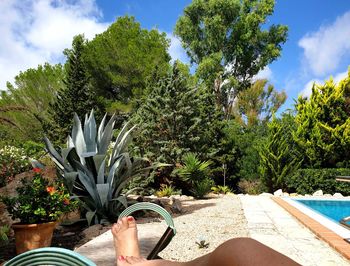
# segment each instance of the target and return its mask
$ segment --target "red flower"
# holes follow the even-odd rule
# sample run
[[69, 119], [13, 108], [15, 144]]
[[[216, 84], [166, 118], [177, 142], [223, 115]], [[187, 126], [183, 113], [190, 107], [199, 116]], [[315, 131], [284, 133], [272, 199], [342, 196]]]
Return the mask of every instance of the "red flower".
[[56, 190], [55, 187], [49, 186], [51, 187], [46, 187], [46, 190], [51, 196], [54, 192], [55, 193]]
[[63, 202], [64, 205], [69, 205], [70, 203], [69, 199], [65, 198]]
[[36, 173], [40, 173], [41, 171], [41, 169], [36, 167], [37, 168], [33, 168], [33, 171]]

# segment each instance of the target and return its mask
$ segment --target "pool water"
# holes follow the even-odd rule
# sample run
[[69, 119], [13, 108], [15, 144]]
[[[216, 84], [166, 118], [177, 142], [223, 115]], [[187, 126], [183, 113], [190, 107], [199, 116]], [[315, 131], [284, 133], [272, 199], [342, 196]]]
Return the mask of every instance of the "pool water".
[[327, 217], [338, 223], [339, 221], [345, 217], [350, 216], [350, 201], [348, 200], [312, 200], [296, 199], [296, 201], [303, 204], [309, 208], [310, 208]]

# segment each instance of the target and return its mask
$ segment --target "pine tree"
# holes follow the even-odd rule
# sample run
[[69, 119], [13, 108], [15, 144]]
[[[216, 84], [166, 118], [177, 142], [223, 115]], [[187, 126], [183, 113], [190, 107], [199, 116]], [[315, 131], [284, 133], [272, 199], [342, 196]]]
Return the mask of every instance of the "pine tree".
[[64, 140], [69, 132], [72, 122], [74, 112], [78, 114], [79, 117], [83, 117], [89, 110], [99, 108], [96, 98], [89, 82], [89, 76], [86, 69], [83, 55], [86, 44], [86, 42], [83, 35], [78, 35], [73, 38], [72, 49], [67, 49], [63, 52], [67, 56], [67, 61], [65, 67], [66, 74], [64, 80], [65, 88], [58, 92], [56, 100], [50, 107], [50, 111], [52, 119], [53, 135], [53, 139]]
[[178, 63], [175, 63], [172, 71], [167, 77], [162, 79], [150, 89], [150, 94], [144, 104], [140, 107], [135, 116], [135, 120], [139, 123], [139, 135], [135, 140], [143, 153], [147, 154], [152, 159], [174, 164], [181, 161], [182, 155], [190, 151], [195, 152], [200, 152], [200, 147], [202, 132], [201, 128], [200, 107], [200, 98], [198, 97], [196, 88], [191, 88], [179, 69]]

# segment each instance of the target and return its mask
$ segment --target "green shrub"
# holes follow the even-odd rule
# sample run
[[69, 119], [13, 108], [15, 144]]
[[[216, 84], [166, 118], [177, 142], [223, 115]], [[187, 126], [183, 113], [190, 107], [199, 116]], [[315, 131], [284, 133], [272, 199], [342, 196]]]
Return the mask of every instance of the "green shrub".
[[8, 241], [8, 236], [10, 232], [10, 227], [7, 225], [2, 225], [4, 226], [0, 226], [0, 243], [7, 243]]
[[45, 150], [45, 145], [41, 143], [39, 143], [32, 141], [25, 141], [22, 146], [26, 155], [29, 157], [33, 158], [38, 159], [45, 155], [46, 151]]
[[[190, 188], [190, 193], [196, 193], [195, 191], [203, 189], [208, 183], [209, 166], [211, 165], [211, 161], [203, 161], [199, 160], [196, 154], [192, 153], [188, 153], [183, 156], [183, 160], [184, 164], [179, 170], [175, 170], [181, 178]], [[204, 181], [205, 184], [200, 184]], [[202, 194], [200, 191], [198, 195]], [[196, 196], [195, 194], [192, 196]], [[210, 185], [209, 190], [210, 190]]]
[[198, 181], [194, 183], [193, 188], [191, 191], [194, 197], [198, 198], [202, 198], [211, 191], [211, 187], [214, 185], [214, 181], [213, 180], [209, 178], [206, 178], [201, 181]]
[[311, 194], [320, 189], [324, 192], [322, 193], [332, 194], [337, 192], [341, 193], [345, 196], [350, 194], [350, 183], [336, 181], [335, 176], [350, 176], [350, 169], [344, 168], [329, 168], [327, 169], [300, 169], [296, 171], [291, 175], [287, 179], [287, 188], [289, 192], [295, 192], [299, 194]]
[[249, 180], [243, 179], [239, 181], [238, 185], [240, 192], [252, 195], [256, 195], [262, 193], [264, 189], [263, 190], [263, 186], [260, 180]]
[[232, 193], [232, 190], [227, 186], [223, 186], [217, 185], [219, 186], [215, 186], [211, 187], [211, 190], [214, 192], [212, 193], [219, 194], [223, 194]]
[[59, 220], [63, 214], [75, 210], [77, 206], [77, 200], [70, 200], [70, 196], [63, 184], [56, 183], [54, 184], [50, 183], [42, 174], [41, 169], [35, 167], [33, 170], [34, 175], [33, 179], [23, 178], [21, 181], [22, 185], [16, 188], [17, 196], [13, 197], [4, 197], [0, 196], [0, 200], [5, 204], [8, 212], [13, 220], [20, 219], [21, 224], [42, 223]]
[[156, 196], [161, 197], [168, 197], [172, 195], [176, 195], [181, 194], [179, 190], [177, 190], [171, 185], [161, 185], [160, 191], [159, 189], [156, 193]]
[[10, 181], [14, 178], [15, 175], [25, 171], [29, 169], [30, 167], [30, 163], [27, 157], [26, 156], [24, 149], [19, 148], [12, 146], [4, 146], [4, 147], [0, 149], [0, 187], [4, 186]]

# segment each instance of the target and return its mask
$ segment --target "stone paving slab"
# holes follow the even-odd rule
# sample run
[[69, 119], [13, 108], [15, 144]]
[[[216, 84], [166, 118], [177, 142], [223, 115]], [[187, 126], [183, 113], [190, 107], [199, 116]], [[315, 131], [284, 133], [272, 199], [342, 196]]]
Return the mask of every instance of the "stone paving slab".
[[[111, 231], [111, 229], [85, 244], [75, 250], [77, 252], [85, 256], [95, 262], [99, 266], [116, 266], [115, 251], [113, 243], [113, 237]], [[138, 234], [140, 241], [141, 255], [147, 258], [147, 256], [156, 244], [161, 236], [164, 232], [167, 227], [164, 221], [159, 223], [152, 223], [138, 224]]]
[[292, 216], [277, 204], [268, 196], [253, 196], [243, 195], [239, 197], [247, 220], [249, 233], [251, 237], [280, 252], [295, 260], [302, 265], [313, 266], [336, 266], [349, 265], [350, 262], [347, 260], [323, 241], [318, 239], [310, 230], [300, 223]]

